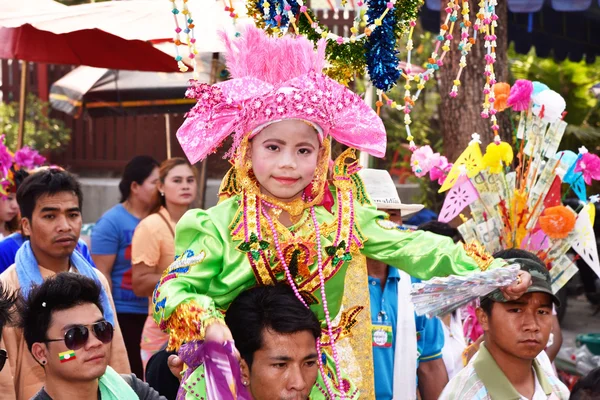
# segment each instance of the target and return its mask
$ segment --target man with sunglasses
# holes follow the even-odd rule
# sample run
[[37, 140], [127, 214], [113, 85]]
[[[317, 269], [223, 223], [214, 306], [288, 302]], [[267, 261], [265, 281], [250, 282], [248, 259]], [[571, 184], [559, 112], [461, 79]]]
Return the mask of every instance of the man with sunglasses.
[[121, 400], [138, 399], [154, 400], [163, 399], [159, 394], [132, 374], [120, 375], [108, 365], [114, 331], [113, 325], [104, 318], [101, 296], [101, 287], [93, 280], [84, 276], [67, 272], [59, 274], [44, 281], [42, 285], [33, 287], [27, 298], [22, 298], [18, 305], [21, 326], [27, 346], [37, 363], [42, 365], [45, 375], [45, 384], [32, 399], [37, 400], [101, 399], [117, 399]]
[[[25, 298], [33, 286], [42, 284], [45, 279], [59, 273], [68, 271], [86, 276], [101, 285], [101, 299], [105, 319], [114, 325], [114, 337], [108, 359], [111, 366], [120, 373], [127, 373], [131, 372], [121, 332], [116, 319], [110, 288], [106, 278], [97, 270], [75, 249], [80, 235], [82, 223], [81, 211], [82, 205], [82, 196], [81, 187], [73, 175], [59, 168], [50, 168], [35, 173], [26, 178], [18, 188], [17, 196], [22, 218], [22, 230], [27, 239], [17, 252], [15, 263], [0, 275], [0, 280], [5, 287], [12, 292], [21, 291]], [[0, 398], [5, 399], [30, 399], [44, 384], [44, 371], [28, 351], [22, 331], [16, 327], [4, 327], [0, 347], [4, 347], [10, 355], [5, 369], [0, 372]]]

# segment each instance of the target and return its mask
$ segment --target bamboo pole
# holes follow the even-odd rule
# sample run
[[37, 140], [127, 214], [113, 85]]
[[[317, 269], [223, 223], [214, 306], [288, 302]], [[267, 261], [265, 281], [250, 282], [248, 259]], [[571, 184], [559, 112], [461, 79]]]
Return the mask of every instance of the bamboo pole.
[[170, 115], [167, 113], [164, 114], [165, 121], [166, 139], [166, 143], [167, 159], [170, 159], [172, 155], [171, 150], [171, 130]]
[[19, 106], [19, 121], [17, 143], [17, 151], [23, 147], [24, 135], [25, 111], [27, 88], [27, 83], [28, 65], [27, 61], [21, 61], [21, 74]]

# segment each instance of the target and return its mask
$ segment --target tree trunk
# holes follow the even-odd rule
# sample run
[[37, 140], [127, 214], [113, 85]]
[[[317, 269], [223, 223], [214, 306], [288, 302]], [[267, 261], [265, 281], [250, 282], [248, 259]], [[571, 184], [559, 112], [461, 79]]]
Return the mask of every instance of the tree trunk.
[[[461, 20], [459, 11], [459, 18], [454, 29], [451, 49], [446, 55], [438, 76], [438, 83], [441, 95], [440, 114], [440, 123], [442, 131], [444, 148], [444, 154], [450, 161], [454, 161], [466, 147], [471, 139], [471, 135], [476, 132], [480, 134], [483, 148], [494, 138], [490, 120], [481, 117], [482, 107], [484, 100], [483, 89], [485, 82], [484, 70], [486, 65], [483, 35], [479, 32], [475, 43], [466, 58], [467, 65], [462, 72], [458, 95], [455, 99], [449, 96], [453, 82], [459, 69], [460, 53], [457, 48], [460, 38], [460, 33], [459, 21]], [[497, 42], [496, 52], [497, 58], [494, 67], [497, 82], [508, 82], [507, 43], [507, 7], [506, 0], [498, 0], [496, 11], [499, 18], [496, 30]], [[505, 113], [497, 113], [498, 123], [500, 127], [499, 133], [502, 139], [510, 142], [511, 134], [510, 121]], [[470, 21], [474, 24], [479, 7], [477, 1], [470, 1]], [[441, 24], [445, 21], [446, 14], [444, 10], [446, 2], [442, 1]]]

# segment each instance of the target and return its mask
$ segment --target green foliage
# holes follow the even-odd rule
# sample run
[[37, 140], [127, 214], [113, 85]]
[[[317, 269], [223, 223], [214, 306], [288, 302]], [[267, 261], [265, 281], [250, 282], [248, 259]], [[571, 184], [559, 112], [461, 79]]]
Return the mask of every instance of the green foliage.
[[[40, 100], [36, 95], [29, 94], [26, 101], [24, 133], [24, 145], [29, 146], [41, 152], [56, 150], [62, 150], [69, 141], [71, 132], [65, 125], [63, 121], [48, 117], [49, 104]], [[14, 151], [17, 146], [19, 105], [16, 101], [9, 103], [0, 103], [0, 133], [6, 136], [5, 143], [9, 149]]]

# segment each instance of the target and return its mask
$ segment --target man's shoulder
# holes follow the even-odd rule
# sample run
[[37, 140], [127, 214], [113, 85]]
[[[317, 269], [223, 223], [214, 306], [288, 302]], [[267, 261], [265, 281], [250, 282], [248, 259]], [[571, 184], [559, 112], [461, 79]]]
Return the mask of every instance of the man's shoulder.
[[16, 264], [13, 264], [10, 266], [0, 274], [0, 281], [5, 289], [9, 288], [13, 290], [18, 290], [18, 277], [16, 268]]
[[442, 400], [461, 400], [465, 399], [476, 400], [483, 400], [488, 399], [487, 392], [483, 384], [477, 375], [473, 367], [472, 363], [470, 363], [450, 380], [439, 399]]

